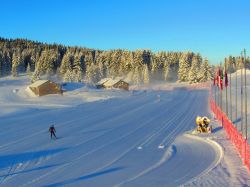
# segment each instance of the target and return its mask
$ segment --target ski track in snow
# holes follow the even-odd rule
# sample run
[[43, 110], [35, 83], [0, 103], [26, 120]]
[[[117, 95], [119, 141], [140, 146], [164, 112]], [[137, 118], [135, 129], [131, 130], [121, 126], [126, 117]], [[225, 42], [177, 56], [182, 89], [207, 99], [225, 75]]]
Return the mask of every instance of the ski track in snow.
[[[153, 170], [154, 170], [161, 166], [164, 162], [166, 162], [171, 155], [171, 153], [170, 155], [168, 150], [167, 150], [159, 162], [156, 163], [150, 167], [143, 171], [137, 175], [115, 186], [120, 186], [135, 180], [144, 175], [145, 175]], [[164, 128], [171, 126], [170, 125], [169, 123], [175, 122], [176, 120], [180, 119], [181, 116], [185, 116], [185, 118], [182, 118], [179, 123], [184, 123], [182, 122], [188, 121], [188, 119], [193, 113], [192, 109], [187, 112], [189, 113], [184, 112], [178, 115], [176, 115], [164, 126], [160, 129], [159, 130], [156, 134], [158, 134], [163, 130], [168, 130]], [[175, 128], [170, 131], [168, 131], [169, 133], [160, 143], [158, 147], [161, 145], [165, 146], [164, 147], [170, 144], [171, 144], [178, 134], [178, 130], [180, 130], [180, 128], [181, 127], [177, 126]], [[190, 106], [190, 103], [186, 102], [184, 107], [186, 108], [186, 107]], [[173, 150], [173, 149], [171, 146], [170, 148]], [[170, 152], [174, 152], [175, 151], [170, 151]], [[189, 100], [192, 101], [192, 99]], [[155, 135], [154, 133], [153, 136]], [[184, 114], [186, 113], [186, 115]]]
[[[213, 143], [195, 139], [182, 134], [195, 128], [194, 120], [197, 115], [209, 115], [207, 104], [208, 91], [178, 89], [171, 91], [146, 91], [136, 95], [132, 95], [117, 99], [111, 99], [100, 102], [96, 102], [63, 108], [33, 111], [32, 115], [28, 112], [11, 118], [7, 116], [0, 118], [6, 126], [2, 126], [7, 130], [0, 134], [1, 143], [0, 148], [1, 154], [0, 159], [6, 159], [7, 164], [0, 165], [0, 186], [97, 186], [177, 186], [189, 183], [206, 174], [219, 163], [222, 153]], [[50, 141], [47, 129], [52, 120], [56, 125], [57, 133], [60, 138], [55, 141]], [[197, 165], [192, 167], [193, 157], [196, 159]], [[177, 170], [190, 171], [179, 175]], [[63, 107], [67, 105], [53, 105]], [[11, 162], [14, 157], [16, 161]], [[186, 156], [187, 161], [183, 161]], [[203, 162], [204, 158], [208, 161]]]
[[[57, 172], [59, 171], [57, 170], [63, 170], [64, 168], [65, 167], [82, 158], [83, 157], [88, 155], [110, 144], [105, 144], [95, 149], [90, 151], [90, 152], [84, 154], [70, 162], [56, 169], [51, 171], [52, 172], [47, 173], [43, 176], [40, 176], [38, 180], [40, 180], [45, 177], [52, 174], [52, 173]], [[134, 132], [145, 126], [145, 125], [144, 123], [141, 128], [141, 126], [140, 126], [132, 132], [127, 133], [125, 136], [120, 137], [114, 141], [110, 143], [113, 143], [120, 140], [121, 138], [123, 139], [130, 135]], [[148, 121], [146, 124], [149, 124], [153, 122], [153, 120], [151, 120], [150, 123]], [[178, 104], [174, 103], [176, 107], [179, 104], [177, 103]], [[138, 107], [141, 108], [143, 108], [143, 106]], [[102, 166], [101, 170], [103, 168]], [[38, 179], [34, 180], [37, 181], [37, 180]], [[132, 112], [134, 112], [133, 110]], [[109, 163], [108, 165], [110, 165]], [[34, 182], [33, 180], [32, 182]]]
[[[1, 145], [0, 148], [2, 151], [2, 148], [10, 146], [12, 144], [14, 144], [21, 141], [24, 141], [40, 134], [47, 132], [46, 130], [43, 130], [39, 131], [36, 133], [31, 134], [33, 135], [27, 136], [25, 138], [21, 138], [21, 139], [10, 142], [11, 143]], [[97, 113], [99, 112], [96, 112], [96, 113], [92, 115], [87, 117], [88, 118], [82, 117], [72, 120], [66, 121], [68, 122], [61, 123], [59, 127], [60, 127], [70, 124], [74, 123], [78, 121], [86, 120], [90, 120], [90, 118], [95, 118]], [[111, 118], [113, 119], [108, 119], [108, 121], [110, 121], [114, 120], [115, 117]], [[112, 108], [110, 112], [114, 111], [115, 110], [117, 109], [113, 109], [112, 111]], [[135, 110], [137, 110], [137, 107], [136, 109], [132, 109], [132, 111]], [[118, 118], [121, 116], [116, 117]], [[141, 107], [143, 106], [138, 106]], [[22, 125], [21, 123], [20, 125]], [[34, 125], [36, 125], [35, 123]]]

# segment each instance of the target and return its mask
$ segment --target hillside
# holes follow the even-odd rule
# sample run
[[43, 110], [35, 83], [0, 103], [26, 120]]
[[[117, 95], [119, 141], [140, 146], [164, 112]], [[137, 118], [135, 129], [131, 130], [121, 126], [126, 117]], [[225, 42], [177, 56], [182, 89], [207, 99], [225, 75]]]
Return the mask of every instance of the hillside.
[[[32, 97], [25, 91], [28, 79], [24, 77], [20, 79], [6, 78], [0, 80], [0, 98], [1, 110], [0, 117], [1, 125], [0, 148], [1, 152], [0, 161], [0, 181], [2, 186], [48, 186], [181, 186], [199, 186], [203, 185], [214, 186], [239, 186], [250, 185], [249, 173], [242, 164], [240, 159], [227, 139], [223, 130], [213, 120], [214, 133], [207, 136], [193, 136], [188, 133], [195, 128], [194, 120], [197, 115], [206, 115], [211, 118], [208, 106], [208, 90], [188, 90], [181, 87], [163, 85], [152, 89], [126, 91], [116, 90], [97, 90], [85, 85], [72, 85], [67, 93], [63, 96], [51, 95], [43, 97]], [[48, 129], [51, 124], [55, 124], [57, 140], [50, 139]]]

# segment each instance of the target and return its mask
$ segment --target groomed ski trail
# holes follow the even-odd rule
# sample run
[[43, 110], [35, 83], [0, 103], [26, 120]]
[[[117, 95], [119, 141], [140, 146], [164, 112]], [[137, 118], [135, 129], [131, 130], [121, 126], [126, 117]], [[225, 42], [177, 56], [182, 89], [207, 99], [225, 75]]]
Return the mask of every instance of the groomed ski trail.
[[[168, 157], [175, 139], [185, 132], [194, 128], [194, 118], [199, 114], [209, 115], [207, 104], [208, 92], [204, 90], [193, 91], [181, 89], [171, 91], [151, 91], [118, 99], [112, 99], [100, 102], [95, 102], [72, 107], [35, 111], [33, 115], [17, 116], [13, 119], [4, 118], [2, 122], [9, 124], [8, 133], [14, 136], [6, 137], [6, 141], [0, 147], [2, 153], [1, 158], [6, 159], [15, 157], [17, 161], [1, 167], [0, 179], [3, 186], [12, 186], [17, 183], [21, 186], [113, 186], [117, 185], [132, 186], [138, 186], [138, 184], [158, 186], [165, 186], [172, 181], [178, 181], [172, 185], [178, 185], [188, 181], [203, 171], [212, 166], [219, 153], [210, 145], [194, 141], [190, 143], [197, 147], [189, 154], [196, 154], [200, 151], [206, 152], [197, 160], [206, 158], [206, 164], [201, 164], [189, 175], [176, 176], [168, 179], [169, 171], [180, 169], [178, 163], [183, 157], [172, 150], [172, 155]], [[50, 142], [47, 128], [51, 121], [55, 121], [59, 140]], [[192, 165], [182, 165], [186, 170], [192, 169]], [[177, 150], [187, 150], [184, 146], [176, 146]], [[16, 172], [10, 168], [15, 168], [21, 164]], [[159, 145], [163, 145], [163, 149], [158, 149]], [[14, 124], [20, 119], [20, 124]], [[187, 163], [191, 162], [187, 156]], [[206, 153], [208, 149], [212, 154]], [[27, 158], [22, 158], [23, 153]], [[176, 159], [176, 163], [170, 162]], [[38, 123], [37, 118], [41, 119]], [[22, 129], [20, 125], [24, 125]]]

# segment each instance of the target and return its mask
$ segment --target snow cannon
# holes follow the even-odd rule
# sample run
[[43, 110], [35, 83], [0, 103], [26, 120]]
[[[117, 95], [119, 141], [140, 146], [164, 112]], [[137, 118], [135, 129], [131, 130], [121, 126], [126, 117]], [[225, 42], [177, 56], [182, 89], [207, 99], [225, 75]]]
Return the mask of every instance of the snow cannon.
[[210, 125], [209, 127], [209, 125], [211, 121], [208, 117], [204, 116], [202, 119], [202, 126], [205, 131], [203, 132], [210, 133], [212, 132], [212, 126]]
[[204, 117], [197, 116], [196, 119], [196, 123], [197, 127], [192, 133], [192, 134], [203, 133], [211, 133], [212, 131], [212, 126], [209, 126], [209, 124], [211, 121], [208, 117], [204, 116]]
[[202, 117], [198, 116], [196, 118], [196, 123], [198, 126], [202, 124]]

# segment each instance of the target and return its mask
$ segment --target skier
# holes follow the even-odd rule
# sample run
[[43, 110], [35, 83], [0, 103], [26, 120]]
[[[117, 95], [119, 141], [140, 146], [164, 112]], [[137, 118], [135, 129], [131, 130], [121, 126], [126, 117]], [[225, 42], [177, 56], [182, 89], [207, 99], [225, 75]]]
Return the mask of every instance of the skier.
[[55, 134], [56, 131], [54, 125], [51, 125], [49, 129], [50, 135], [52, 140], [52, 135], [57, 139], [56, 135]]

